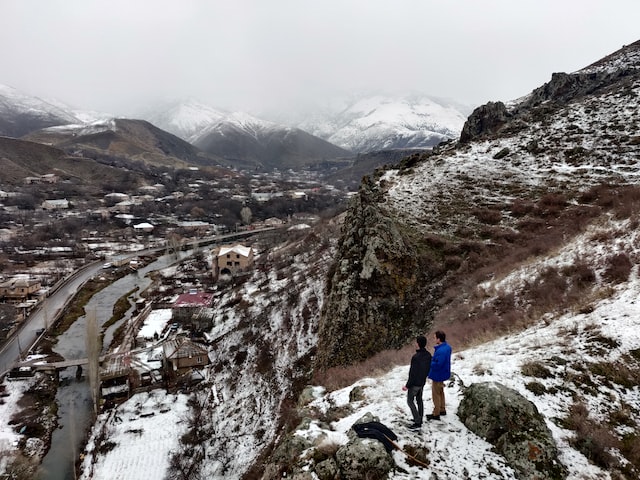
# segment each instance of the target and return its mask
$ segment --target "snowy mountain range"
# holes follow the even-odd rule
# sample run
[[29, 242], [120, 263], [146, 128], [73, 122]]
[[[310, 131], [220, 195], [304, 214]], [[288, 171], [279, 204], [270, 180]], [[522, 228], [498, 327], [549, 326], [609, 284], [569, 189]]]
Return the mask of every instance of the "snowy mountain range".
[[308, 109], [304, 112], [293, 112], [265, 113], [272, 121], [265, 120], [242, 112], [226, 112], [192, 100], [172, 104], [163, 109], [146, 113], [142, 116], [152, 123], [196, 145], [205, 137], [213, 132], [244, 131], [257, 138], [266, 132], [291, 131], [291, 127], [297, 128], [353, 153], [359, 153], [383, 150], [412, 148], [419, 149], [429, 148], [444, 140], [457, 138], [469, 112], [469, 108], [450, 101], [441, 100], [422, 95], [395, 96], [383, 95], [370, 95], [337, 100], [316, 106], [313, 110]]
[[[396, 149], [420, 149], [429, 148], [443, 140], [457, 138], [464, 123], [468, 109], [453, 103], [417, 95], [402, 97], [371, 95], [338, 100], [319, 106], [312, 111], [271, 115], [272, 121], [242, 112], [227, 112], [194, 100], [189, 100], [156, 106], [134, 117], [146, 120], [211, 154], [240, 162], [240, 166], [265, 164], [271, 167], [290, 168], [303, 164], [358, 153]], [[109, 119], [111, 115], [73, 109], [57, 101], [46, 101], [24, 94], [13, 88], [0, 85], [0, 135], [19, 137], [39, 129], [53, 126], [90, 124]], [[285, 158], [284, 165], [277, 165], [278, 158]]]
[[358, 153], [401, 148], [429, 148], [444, 140], [457, 138], [468, 114], [470, 109], [452, 102], [419, 95], [396, 97], [385, 95], [373, 95], [365, 97], [357, 97], [330, 104], [324, 108], [319, 109], [297, 123], [298, 127], [343, 148]]

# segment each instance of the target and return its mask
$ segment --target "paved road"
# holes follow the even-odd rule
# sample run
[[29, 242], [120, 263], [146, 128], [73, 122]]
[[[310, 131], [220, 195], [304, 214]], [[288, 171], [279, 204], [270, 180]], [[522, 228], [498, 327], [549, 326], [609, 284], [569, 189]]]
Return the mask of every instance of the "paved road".
[[84, 283], [101, 270], [103, 262], [99, 261], [88, 265], [77, 271], [69, 278], [34, 311], [30, 314], [21, 327], [7, 342], [0, 350], [0, 375], [6, 373], [21, 356], [26, 354], [37, 338], [36, 331], [49, 326], [67, 303]]

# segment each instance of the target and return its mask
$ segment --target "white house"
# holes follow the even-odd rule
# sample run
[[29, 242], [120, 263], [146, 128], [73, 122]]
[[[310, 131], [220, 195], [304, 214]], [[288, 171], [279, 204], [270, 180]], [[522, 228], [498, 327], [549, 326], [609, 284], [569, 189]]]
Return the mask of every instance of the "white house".
[[69, 203], [67, 199], [59, 199], [57, 200], [45, 200], [42, 204], [42, 208], [46, 210], [54, 210], [69, 209]]

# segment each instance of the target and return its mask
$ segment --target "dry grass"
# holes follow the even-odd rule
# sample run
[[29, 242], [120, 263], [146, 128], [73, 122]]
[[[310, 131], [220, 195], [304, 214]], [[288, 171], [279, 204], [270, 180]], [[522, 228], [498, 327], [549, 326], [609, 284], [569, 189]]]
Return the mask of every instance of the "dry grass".
[[412, 343], [398, 350], [389, 350], [383, 351], [362, 362], [350, 366], [342, 367], [334, 367], [330, 368], [325, 371], [315, 371], [312, 381], [316, 384], [322, 385], [330, 391], [346, 387], [356, 382], [357, 380], [368, 377], [375, 377], [384, 374], [394, 367], [408, 364], [412, 355], [415, 351], [415, 347]]
[[601, 419], [592, 419], [589, 415], [589, 411], [585, 403], [577, 402], [570, 407], [569, 414], [565, 421], [565, 426], [570, 429], [575, 431], [575, 437], [571, 440], [571, 444], [592, 462], [603, 469], [610, 469], [619, 467], [619, 462], [614, 455], [610, 453], [612, 449], [620, 447], [620, 443]]

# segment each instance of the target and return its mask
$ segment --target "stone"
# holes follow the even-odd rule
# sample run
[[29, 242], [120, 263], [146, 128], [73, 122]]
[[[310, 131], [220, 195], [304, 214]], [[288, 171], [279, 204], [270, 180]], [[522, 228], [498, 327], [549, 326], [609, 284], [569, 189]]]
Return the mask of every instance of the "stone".
[[357, 437], [340, 448], [336, 453], [336, 460], [340, 474], [340, 478], [344, 480], [362, 480], [364, 472], [367, 472], [367, 479], [374, 480], [387, 478], [388, 474], [394, 466], [393, 458], [386, 451], [383, 444], [377, 440]]
[[525, 480], [560, 480], [566, 478], [566, 468], [559, 462], [557, 447], [550, 431], [535, 405], [516, 391], [496, 382], [474, 383], [465, 390], [457, 412], [462, 422], [473, 432], [495, 446], [497, 452], [501, 454], [512, 468], [518, 472], [518, 478]]
[[502, 126], [509, 120], [510, 115], [507, 111], [506, 106], [501, 102], [491, 102], [476, 108], [468, 118], [463, 127], [460, 138], [460, 142], [464, 143], [493, 134], [497, 133]]
[[334, 458], [330, 458], [318, 463], [315, 467], [315, 472], [319, 479], [320, 480], [334, 480], [337, 476], [339, 471], [337, 463]]

